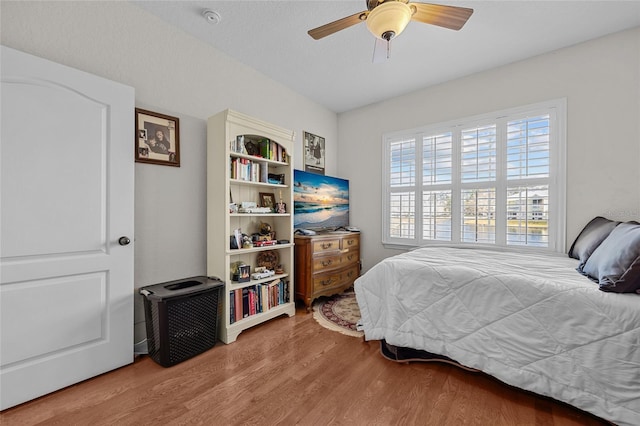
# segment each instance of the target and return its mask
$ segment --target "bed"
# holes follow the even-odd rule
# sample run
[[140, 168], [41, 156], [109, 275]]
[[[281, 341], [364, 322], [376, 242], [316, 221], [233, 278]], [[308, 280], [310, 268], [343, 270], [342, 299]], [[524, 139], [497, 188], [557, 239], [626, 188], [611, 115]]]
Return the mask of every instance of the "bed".
[[[508, 384], [562, 401], [620, 425], [640, 425], [640, 296], [629, 285], [629, 266], [623, 271], [627, 280], [625, 289], [609, 274], [603, 279], [586, 274], [588, 260], [619, 227], [617, 222], [605, 236], [588, 233], [588, 225], [583, 231], [570, 251], [573, 257], [561, 254], [532, 253], [479, 249], [434, 247], [418, 249], [383, 260], [357, 279], [354, 286], [362, 317], [361, 324], [366, 340], [380, 340], [394, 348], [411, 348], [451, 359], [470, 369], [478, 369]], [[615, 251], [633, 257], [616, 240]], [[640, 242], [640, 226], [635, 223], [638, 238], [636, 243]], [[636, 257], [634, 267], [640, 266], [640, 258]], [[617, 289], [605, 288], [613, 282]]]

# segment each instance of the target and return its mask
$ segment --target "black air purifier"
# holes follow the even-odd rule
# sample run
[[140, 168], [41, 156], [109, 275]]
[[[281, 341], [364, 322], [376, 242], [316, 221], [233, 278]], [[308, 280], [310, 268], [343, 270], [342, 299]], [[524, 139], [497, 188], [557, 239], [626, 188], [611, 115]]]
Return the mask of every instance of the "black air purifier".
[[144, 305], [146, 324], [148, 353], [153, 360], [164, 367], [169, 367], [201, 353], [211, 348], [216, 344], [221, 311], [222, 295], [224, 284], [218, 278], [202, 276], [187, 278], [153, 285], [140, 288], [139, 292], [144, 296]]

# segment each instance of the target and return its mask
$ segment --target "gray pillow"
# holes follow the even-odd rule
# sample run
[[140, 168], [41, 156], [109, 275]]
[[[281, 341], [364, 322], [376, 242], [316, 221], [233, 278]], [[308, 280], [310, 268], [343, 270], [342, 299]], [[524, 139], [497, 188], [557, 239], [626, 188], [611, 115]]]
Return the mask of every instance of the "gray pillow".
[[618, 225], [609, 235], [593, 252], [584, 266], [582, 272], [598, 282], [601, 290], [621, 293], [632, 292], [640, 293], [640, 225], [636, 222], [626, 222]]
[[590, 256], [594, 251], [620, 222], [614, 221], [598, 216], [593, 219], [585, 226], [572, 245], [567, 256], [580, 260], [578, 271], [582, 272], [582, 269]]

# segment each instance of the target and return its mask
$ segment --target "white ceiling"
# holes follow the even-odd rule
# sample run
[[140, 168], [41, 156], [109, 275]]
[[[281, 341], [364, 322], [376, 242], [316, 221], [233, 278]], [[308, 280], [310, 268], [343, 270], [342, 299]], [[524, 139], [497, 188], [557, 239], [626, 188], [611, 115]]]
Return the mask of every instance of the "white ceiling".
[[[366, 0], [224, 1], [131, 1], [135, 4], [279, 82], [335, 112], [339, 113], [432, 85], [478, 72], [640, 25], [640, 1], [431, 1], [435, 3], [473, 8], [474, 12], [465, 26], [458, 32], [413, 21], [391, 44], [391, 58], [381, 63], [372, 63], [374, 40], [364, 22], [317, 41], [307, 35], [308, 30], [366, 9]], [[212, 9], [221, 15], [222, 21], [215, 25], [208, 23], [201, 14], [204, 9]]]

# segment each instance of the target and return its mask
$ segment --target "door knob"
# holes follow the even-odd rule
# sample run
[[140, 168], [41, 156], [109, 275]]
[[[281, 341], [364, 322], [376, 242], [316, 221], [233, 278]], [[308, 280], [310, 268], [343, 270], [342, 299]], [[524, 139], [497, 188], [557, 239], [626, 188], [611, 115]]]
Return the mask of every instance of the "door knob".
[[129, 244], [131, 242], [129, 238], [125, 236], [123, 236], [119, 238], [118, 242], [121, 246], [125, 246]]

